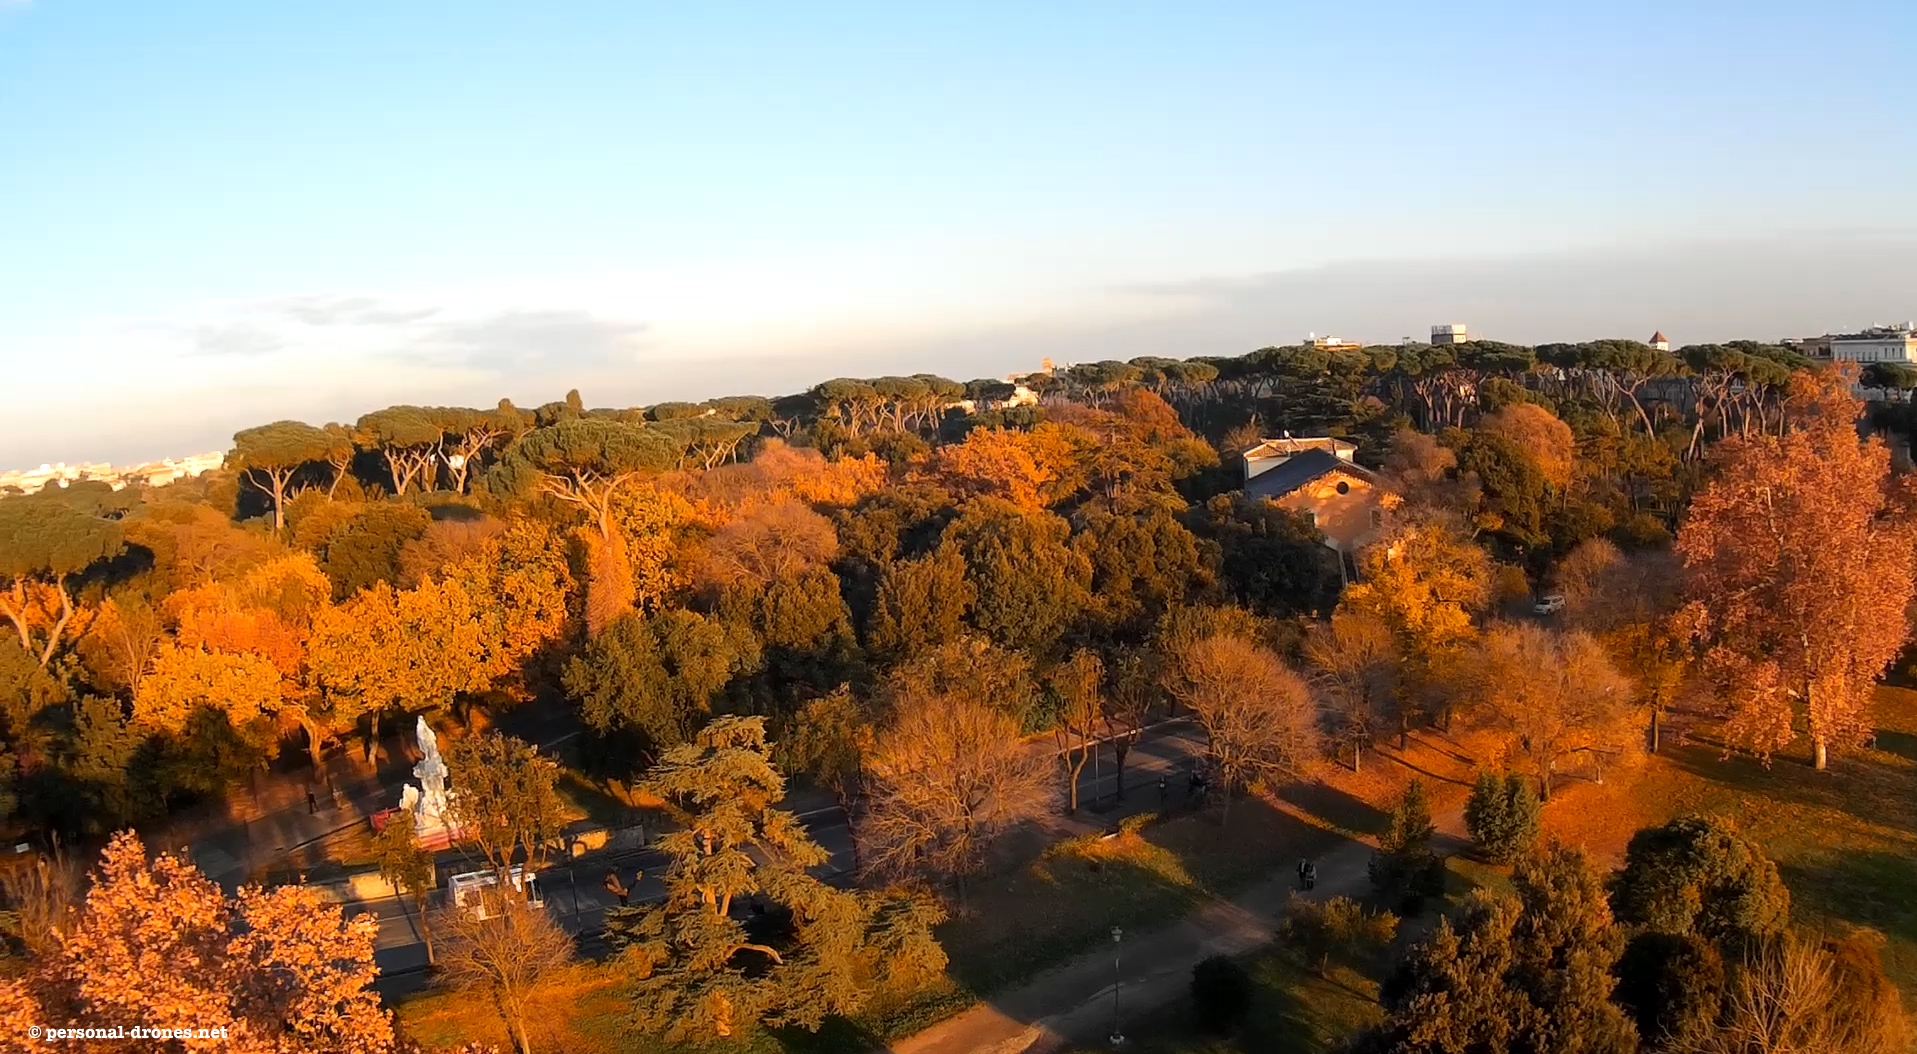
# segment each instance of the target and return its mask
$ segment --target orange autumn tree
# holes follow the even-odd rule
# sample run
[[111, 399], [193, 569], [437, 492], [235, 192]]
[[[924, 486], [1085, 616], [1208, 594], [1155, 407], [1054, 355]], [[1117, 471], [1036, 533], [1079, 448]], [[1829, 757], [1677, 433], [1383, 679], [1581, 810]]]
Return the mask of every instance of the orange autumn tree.
[[997, 428], [973, 429], [962, 442], [941, 447], [932, 465], [938, 479], [959, 495], [994, 495], [1030, 512], [1048, 506], [1074, 493], [1083, 482], [1076, 463], [1077, 450], [1067, 432], [1054, 426], [1044, 426], [1029, 432]]
[[[124, 831], [109, 843], [79, 919], [54, 952], [23, 981], [0, 983], [0, 1007], [38, 1003], [43, 1020], [69, 1022], [75, 1027], [108, 1027], [136, 1023], [229, 1029], [220, 1049], [298, 1054], [383, 1054], [393, 1048], [392, 1023], [372, 990], [375, 923], [369, 914], [349, 920], [310, 887], [246, 888], [232, 900], [189, 863], [164, 853], [149, 863], [138, 836]], [[194, 1044], [156, 1043], [127, 1049], [168, 1050], [201, 1049]]]
[[[307, 642], [316, 618], [330, 607], [331, 584], [309, 553], [298, 552], [269, 560], [235, 579], [205, 584], [171, 594], [162, 606], [175, 625], [176, 640], [181, 649], [198, 650], [226, 658], [189, 661], [164, 643], [156, 651], [148, 679], [163, 671], [177, 674], [189, 665], [198, 665], [200, 677], [210, 676], [216, 665], [235, 670], [244, 668], [253, 679], [241, 697], [260, 699], [256, 710], [275, 711], [302, 727], [315, 769], [321, 768], [321, 747], [335, 730], [328, 728], [307, 669]], [[263, 693], [267, 686], [280, 697], [270, 704]]]
[[1695, 498], [1676, 545], [1686, 567], [1693, 617], [1730, 716], [1729, 734], [1764, 755], [1780, 749], [1793, 739], [1794, 715], [1801, 710], [1808, 719], [1816, 769], [1825, 769], [1831, 745], [1857, 741], [1864, 734], [1872, 685], [1907, 639], [1906, 608], [1913, 596], [1913, 536], [1910, 520], [1893, 500], [1888, 450], [1879, 439], [1860, 440], [1856, 425], [1862, 407], [1844, 388], [1841, 376], [1819, 378], [1800, 373], [1783, 435], [1747, 435], [1728, 438], [1717, 448], [1715, 477]]

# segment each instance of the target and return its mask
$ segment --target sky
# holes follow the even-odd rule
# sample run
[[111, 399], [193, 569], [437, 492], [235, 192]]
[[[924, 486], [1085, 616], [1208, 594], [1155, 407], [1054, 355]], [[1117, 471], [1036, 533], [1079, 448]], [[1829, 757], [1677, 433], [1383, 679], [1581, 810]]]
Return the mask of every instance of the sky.
[[1917, 316], [1917, 89], [1904, 53], [1917, 41], [1917, 4], [1728, 2], [1491, 3], [1378, 0], [1337, 3], [749, 3], [160, 0], [0, 0], [0, 469], [57, 461], [130, 461], [223, 448], [235, 429], [276, 419], [346, 420], [389, 403], [537, 405], [578, 387], [590, 406], [796, 390], [830, 376], [934, 371], [960, 379], [1114, 356], [1236, 354], [1318, 333], [1388, 343], [1448, 321], [1517, 343], [1665, 333], [1680, 343], [1821, 333]]

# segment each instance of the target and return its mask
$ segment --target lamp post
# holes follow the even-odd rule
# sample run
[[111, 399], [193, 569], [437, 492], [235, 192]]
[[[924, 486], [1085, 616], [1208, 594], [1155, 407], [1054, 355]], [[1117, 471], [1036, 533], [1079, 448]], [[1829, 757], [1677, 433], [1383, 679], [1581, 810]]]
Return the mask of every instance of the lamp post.
[[1113, 1025], [1109, 1041], [1114, 1048], [1120, 1047], [1126, 1042], [1120, 1027], [1120, 992], [1122, 984], [1120, 970], [1122, 947], [1122, 928], [1115, 926], [1110, 930], [1114, 946]]

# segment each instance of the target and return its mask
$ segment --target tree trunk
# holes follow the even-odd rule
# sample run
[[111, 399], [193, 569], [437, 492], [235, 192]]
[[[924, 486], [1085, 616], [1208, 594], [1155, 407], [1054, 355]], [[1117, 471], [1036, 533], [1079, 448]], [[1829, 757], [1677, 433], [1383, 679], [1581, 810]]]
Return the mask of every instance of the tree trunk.
[[1120, 802], [1125, 801], [1124, 767], [1126, 758], [1131, 748], [1129, 744], [1122, 738], [1113, 740], [1113, 747], [1115, 758], [1116, 798]]
[[272, 495], [274, 511], [274, 528], [276, 536], [283, 530], [284, 526], [283, 513], [285, 484], [290, 480], [291, 474], [289, 470], [276, 469], [268, 472], [272, 485], [271, 495]]
[[309, 714], [301, 713], [298, 719], [308, 738], [308, 748], [309, 756], [315, 771], [322, 779], [326, 778], [326, 771], [323, 764], [320, 733], [317, 722]]
[[1814, 770], [1825, 771], [1828, 763], [1828, 739], [1822, 735], [1813, 735]]
[[421, 890], [416, 895], [416, 906], [419, 916], [423, 941], [426, 949], [429, 967], [436, 965], [436, 958], [434, 949], [433, 938], [428, 917], [427, 901], [428, 897], [425, 890]]
[[1354, 775], [1361, 773], [1362, 756], [1363, 746], [1361, 742], [1354, 741], [1353, 745], [1354, 753], [1353, 767]]
[[[60, 599], [62, 612], [48, 633], [46, 645], [39, 657], [39, 666], [44, 669], [50, 663], [62, 635], [74, 612], [70, 595], [65, 585], [65, 577], [56, 575], [55, 580], [56, 591]], [[24, 627], [22, 634], [25, 640]]]
[[1661, 708], [1653, 706], [1649, 734], [1649, 752], [1656, 755], [1659, 751], [1661, 742]]

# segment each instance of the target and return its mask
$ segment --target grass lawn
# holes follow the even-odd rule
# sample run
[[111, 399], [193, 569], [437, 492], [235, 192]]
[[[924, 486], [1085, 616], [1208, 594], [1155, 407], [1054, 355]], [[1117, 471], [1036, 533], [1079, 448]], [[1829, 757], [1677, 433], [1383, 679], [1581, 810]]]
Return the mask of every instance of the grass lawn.
[[1108, 839], [1086, 836], [1058, 843], [1027, 866], [984, 884], [970, 896], [963, 914], [941, 927], [940, 937], [952, 961], [951, 975], [963, 986], [980, 995], [1015, 984], [1052, 965], [1108, 940], [1110, 927], [1140, 928], [1166, 925], [1209, 899], [1226, 896], [1336, 842], [1336, 836], [1258, 800], [1235, 801], [1227, 824], [1221, 824], [1218, 810], [1186, 814]]

